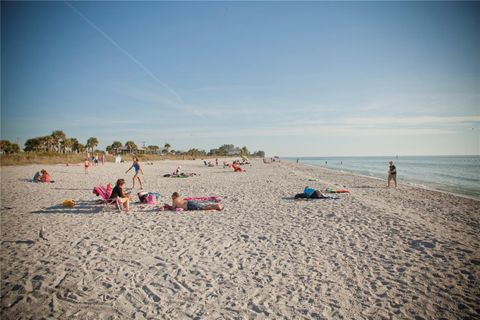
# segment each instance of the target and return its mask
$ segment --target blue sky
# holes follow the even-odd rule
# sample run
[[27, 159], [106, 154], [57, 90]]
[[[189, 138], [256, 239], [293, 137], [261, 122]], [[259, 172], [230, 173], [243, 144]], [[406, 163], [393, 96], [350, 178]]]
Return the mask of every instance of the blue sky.
[[1, 138], [22, 143], [28, 138], [48, 134], [58, 128], [83, 142], [91, 136], [98, 137], [103, 148], [115, 140], [162, 145], [168, 141], [174, 149], [186, 150], [193, 147], [207, 150], [228, 143], [285, 156], [479, 154], [480, 102], [480, 3], [417, 2], [103, 2], [1, 2]]

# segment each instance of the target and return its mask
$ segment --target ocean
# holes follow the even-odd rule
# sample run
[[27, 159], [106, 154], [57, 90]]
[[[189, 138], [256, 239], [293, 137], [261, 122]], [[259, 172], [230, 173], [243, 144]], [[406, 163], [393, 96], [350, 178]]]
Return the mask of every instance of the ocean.
[[418, 186], [460, 194], [480, 199], [480, 156], [420, 156], [376, 157], [289, 157], [284, 159], [291, 161], [297, 160], [301, 163], [361, 174], [363, 175], [386, 179], [390, 159], [394, 161], [397, 168], [397, 182], [401, 184], [405, 182], [411, 184]]

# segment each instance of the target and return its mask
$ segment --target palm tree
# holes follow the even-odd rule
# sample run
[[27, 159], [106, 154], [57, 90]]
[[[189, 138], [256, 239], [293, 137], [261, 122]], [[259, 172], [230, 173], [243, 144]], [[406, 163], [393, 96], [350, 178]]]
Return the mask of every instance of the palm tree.
[[24, 151], [28, 152], [35, 151], [39, 151], [39, 150], [42, 146], [40, 138], [30, 138], [25, 142], [25, 146]]
[[80, 145], [79, 141], [75, 138], [72, 138], [70, 139], [71, 143], [71, 149], [72, 151], [77, 153], [80, 152]]
[[85, 146], [83, 144], [79, 143], [77, 144], [78, 152], [81, 153], [85, 151]]
[[53, 140], [53, 144], [57, 150], [58, 153], [61, 153], [62, 149], [61, 145], [62, 143], [66, 138], [66, 134], [61, 130], [56, 130], [52, 132], [51, 136]]
[[93, 153], [93, 150], [98, 144], [99, 143], [97, 138], [95, 137], [90, 137], [87, 141], [86, 146], [88, 151], [89, 148]]
[[164, 147], [167, 154], [168, 152], [169, 154], [169, 148], [170, 150], [171, 146], [169, 143], [165, 143]]
[[155, 145], [151, 145], [146, 148], [150, 151], [152, 151], [152, 153], [156, 153], [157, 151], [158, 149], [159, 151], [159, 146]]
[[66, 153], [68, 148], [69, 151], [73, 151], [73, 145], [76, 139], [72, 138], [66, 138], [61, 144], [62, 147], [64, 152]]
[[119, 141], [115, 141], [111, 144], [110, 149], [110, 151], [113, 153], [117, 154], [118, 153], [118, 149], [122, 147], [123, 146], [121, 142]]
[[14, 143], [12, 143], [8, 140], [0, 140], [0, 150], [5, 153], [8, 154], [14, 154], [19, 152], [20, 150], [20, 148], [18, 144]]
[[55, 144], [55, 140], [53, 136], [49, 135], [51, 136], [45, 136], [38, 138], [40, 141], [41, 147], [43, 148], [44, 152], [51, 152], [54, 148]]
[[132, 141], [127, 141], [125, 144], [125, 145], [128, 149], [131, 154], [133, 152], [131, 151], [137, 150], [137, 148], [136, 144]]
[[1, 150], [6, 153], [9, 148], [11, 144], [9, 140], [0, 140], [0, 150]]
[[20, 152], [20, 147], [19, 145], [15, 143], [11, 143], [8, 150], [8, 153], [15, 154], [19, 152]]
[[241, 155], [246, 156], [250, 155], [249, 154], [249, 152], [246, 146], [244, 146], [243, 148], [242, 146], [240, 153], [241, 151]]

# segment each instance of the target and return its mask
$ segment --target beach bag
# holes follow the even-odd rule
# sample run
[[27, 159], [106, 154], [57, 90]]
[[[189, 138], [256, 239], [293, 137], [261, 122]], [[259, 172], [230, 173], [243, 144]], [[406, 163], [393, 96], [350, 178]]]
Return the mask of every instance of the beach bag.
[[148, 195], [146, 197], [146, 203], [150, 205], [155, 204], [156, 204], [159, 198], [160, 198], [160, 194], [158, 193], [148, 193]]
[[139, 192], [138, 195], [140, 202], [151, 205], [151, 204], [155, 204], [157, 203], [159, 198], [160, 198], [160, 193], [150, 192]]
[[74, 207], [76, 203], [75, 204], [75, 200], [71, 199], [65, 199], [63, 202], [63, 206], [66, 207], [72, 208]]
[[146, 203], [150, 205], [155, 204], [157, 203], [157, 199], [155, 195], [151, 194], [148, 194], [146, 197]]

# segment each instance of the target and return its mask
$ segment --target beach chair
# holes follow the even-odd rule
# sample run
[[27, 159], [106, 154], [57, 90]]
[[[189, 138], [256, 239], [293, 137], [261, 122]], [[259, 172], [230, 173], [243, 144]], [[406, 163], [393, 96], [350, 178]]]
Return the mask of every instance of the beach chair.
[[110, 199], [111, 192], [112, 192], [110, 184], [107, 184], [107, 187], [101, 185], [97, 186], [94, 187], [92, 193], [100, 197], [103, 202], [103, 206], [102, 213], [103, 211], [104, 213], [107, 208], [111, 208], [119, 210], [120, 212], [122, 211], [122, 207], [120, 202], [116, 199]]

